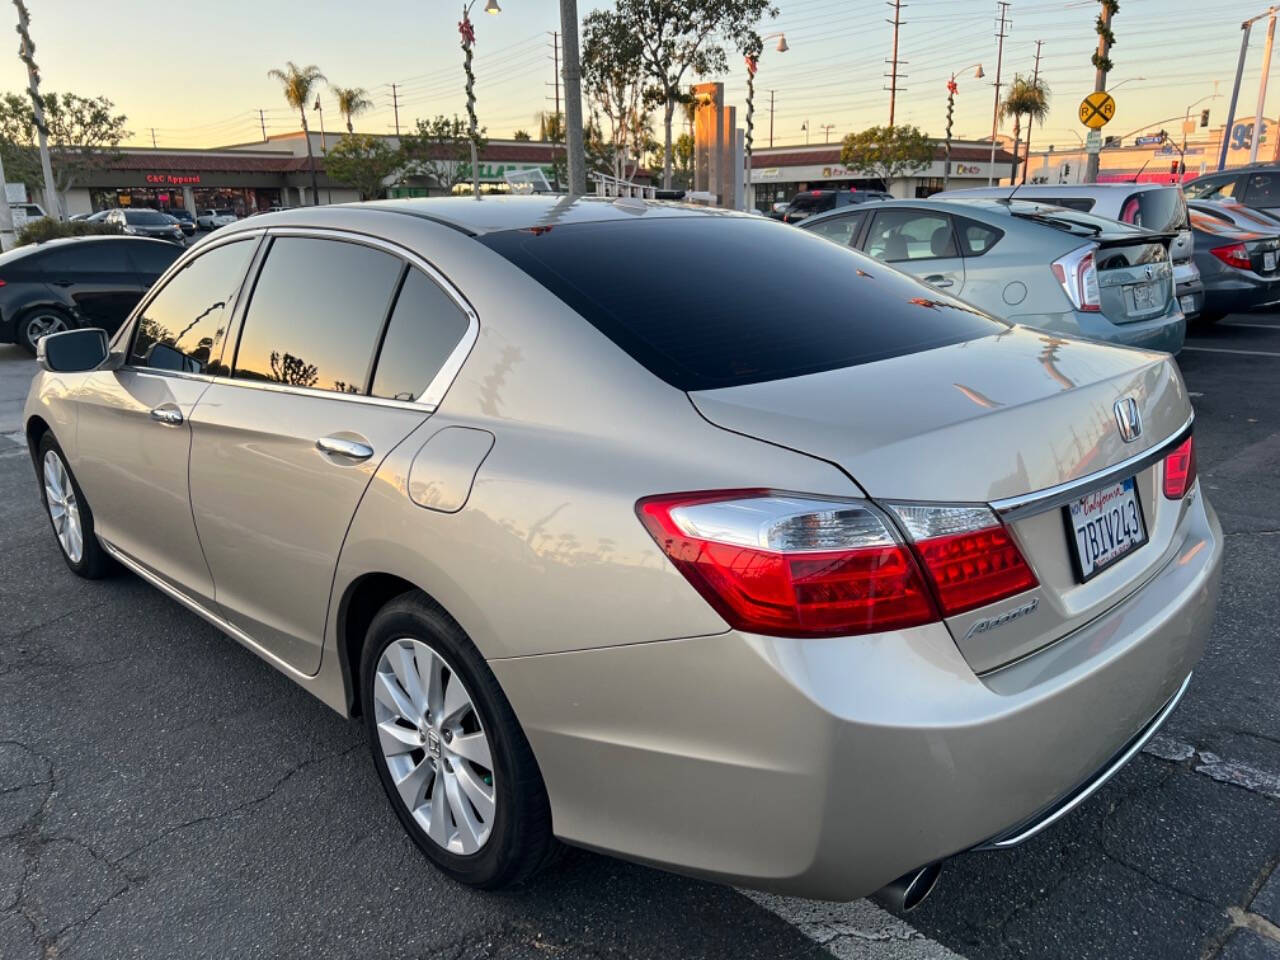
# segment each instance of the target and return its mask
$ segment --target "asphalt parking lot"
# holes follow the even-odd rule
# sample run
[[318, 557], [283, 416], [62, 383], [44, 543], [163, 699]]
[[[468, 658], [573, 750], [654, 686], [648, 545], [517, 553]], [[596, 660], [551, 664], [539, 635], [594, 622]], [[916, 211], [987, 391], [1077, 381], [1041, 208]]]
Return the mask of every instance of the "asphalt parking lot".
[[[1110, 784], [1065, 821], [1011, 853], [966, 855], [948, 863], [936, 894], [903, 922], [868, 903], [820, 904], [748, 894], [576, 851], [530, 889], [480, 894], [441, 879], [418, 853], [385, 803], [358, 726], [340, 719], [242, 648], [131, 575], [88, 584], [67, 572], [42, 512], [30, 459], [17, 437], [0, 436], [0, 791], [0, 958], [246, 957], [617, 958], [1186, 958], [1280, 958], [1280, 383], [1280, 316], [1240, 316], [1190, 340], [1179, 361], [1196, 406], [1200, 477], [1228, 533], [1228, 549], [1218, 621], [1192, 687], [1158, 739]], [[0, 435], [15, 432], [31, 361], [15, 348], [0, 347]]]

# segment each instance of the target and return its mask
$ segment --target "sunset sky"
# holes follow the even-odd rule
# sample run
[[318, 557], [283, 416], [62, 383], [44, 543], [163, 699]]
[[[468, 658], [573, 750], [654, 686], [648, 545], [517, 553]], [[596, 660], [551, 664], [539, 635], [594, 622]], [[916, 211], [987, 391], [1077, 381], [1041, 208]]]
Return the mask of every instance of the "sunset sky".
[[[400, 85], [402, 126], [421, 116], [465, 110], [457, 28], [461, 5], [437, 0], [307, 0], [223, 0], [199, 6], [158, 0], [28, 0], [44, 89], [107, 96], [128, 116], [134, 144], [165, 147], [206, 147], [261, 138], [258, 109], [263, 109], [268, 134], [297, 130], [300, 124], [265, 71], [288, 60], [318, 64], [333, 84], [367, 87], [378, 107], [357, 122], [364, 132], [391, 132], [391, 82]], [[777, 0], [780, 15], [761, 32], [784, 30], [791, 50], [781, 55], [768, 43], [757, 78], [756, 144], [768, 143], [768, 90], [775, 89], [774, 143], [803, 143], [805, 120], [819, 143], [826, 123], [833, 143], [847, 132], [887, 121], [886, 59], [891, 56], [891, 10], [880, 0]], [[1120, 0], [1111, 81], [1120, 108], [1107, 133], [1121, 134], [1182, 113], [1190, 102], [1221, 93], [1195, 108], [1210, 107], [1214, 124], [1224, 119], [1240, 41], [1240, 20], [1266, 10], [1260, 0], [1193, 3], [1188, 0]], [[975, 81], [971, 68], [959, 75], [955, 136], [989, 136], [996, 62], [995, 0], [911, 0], [903, 12], [899, 57], [906, 61], [896, 118], [940, 137], [944, 132], [945, 83], [950, 72], [981, 61], [988, 76]], [[536, 132], [536, 112], [551, 108], [551, 31], [560, 27], [555, 0], [502, 0], [502, 15], [481, 14], [476, 6], [478, 111], [491, 136], [508, 136], [519, 127]], [[1076, 105], [1093, 84], [1095, 0], [1013, 0], [1002, 77], [1033, 70], [1037, 38], [1044, 40], [1041, 73], [1051, 86], [1053, 111], [1037, 144], [1076, 145]], [[1253, 115], [1266, 21], [1255, 26], [1238, 115]], [[5, 90], [25, 87], [25, 71], [13, 41], [0, 69]], [[730, 56], [729, 100], [743, 106], [745, 79], [740, 56]], [[321, 92], [327, 131], [341, 125], [330, 93]], [[1280, 114], [1279, 85], [1265, 113]], [[579, 0], [580, 15], [605, 4]], [[0, 13], [16, 21], [14, 10], [6, 3]]]

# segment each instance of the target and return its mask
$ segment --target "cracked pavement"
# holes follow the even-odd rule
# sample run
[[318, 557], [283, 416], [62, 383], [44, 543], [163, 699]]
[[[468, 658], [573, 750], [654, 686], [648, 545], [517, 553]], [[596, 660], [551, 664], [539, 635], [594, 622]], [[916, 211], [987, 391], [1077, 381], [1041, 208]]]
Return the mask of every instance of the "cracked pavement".
[[[0, 953], [3, 960], [154, 957], [654, 958], [1182, 958], [1280, 958], [1280, 657], [1276, 656], [1280, 547], [1280, 360], [1189, 351], [1180, 361], [1198, 410], [1199, 473], [1230, 537], [1221, 605], [1209, 650], [1184, 701], [1146, 751], [1075, 814], [1013, 852], [965, 855], [948, 863], [934, 897], [902, 921], [863, 903], [833, 906], [740, 892], [577, 851], [531, 888], [490, 895], [461, 888], [434, 873], [407, 838], [383, 798], [358, 725], [340, 719], [235, 643], [130, 575], [87, 584], [67, 573], [40, 509], [34, 475], [24, 451], [0, 437], [0, 548], [8, 562], [0, 588]], [[1196, 344], [1269, 343], [1280, 351], [1280, 319], [1273, 332], [1222, 327]]]

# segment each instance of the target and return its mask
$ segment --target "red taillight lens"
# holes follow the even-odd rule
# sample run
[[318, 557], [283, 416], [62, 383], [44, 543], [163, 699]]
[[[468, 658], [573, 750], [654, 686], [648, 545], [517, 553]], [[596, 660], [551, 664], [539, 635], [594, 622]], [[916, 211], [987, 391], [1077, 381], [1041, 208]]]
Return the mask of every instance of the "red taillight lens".
[[1226, 264], [1239, 269], [1252, 270], [1252, 263], [1246, 247], [1242, 242], [1210, 249], [1212, 254]]
[[1171, 500], [1179, 500], [1190, 490], [1196, 478], [1197, 468], [1193, 437], [1189, 437], [1164, 459], [1163, 480], [1163, 492], [1165, 497]]
[[910, 550], [895, 536], [889, 523], [870, 504], [804, 498], [761, 491], [729, 491], [648, 498], [637, 503], [638, 515], [658, 544], [689, 581], [733, 628], [767, 635], [801, 637], [844, 636], [904, 628], [938, 620], [938, 614]]
[[909, 533], [936, 594], [944, 616], [953, 616], [1015, 595], [1038, 585], [1038, 580], [1004, 527], [987, 507], [899, 504], [890, 506]]
[[1079, 248], [1051, 263], [1051, 269], [1076, 309], [1089, 312], [1100, 312], [1100, 293], [1093, 245]]

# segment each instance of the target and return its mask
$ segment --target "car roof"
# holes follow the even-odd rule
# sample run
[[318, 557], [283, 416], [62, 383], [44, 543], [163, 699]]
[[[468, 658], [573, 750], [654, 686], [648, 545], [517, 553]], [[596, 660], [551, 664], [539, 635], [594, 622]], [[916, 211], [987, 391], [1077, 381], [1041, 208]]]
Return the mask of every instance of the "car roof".
[[[1126, 190], [1130, 192], [1164, 189], [1180, 189], [1179, 184], [1165, 184], [1146, 182], [1120, 182], [1116, 183], [1071, 184], [1028, 184], [1017, 187], [1014, 196], [1045, 194], [1068, 197], [1077, 196], [1088, 197], [1121, 190]], [[982, 187], [946, 190], [947, 198], [1001, 196], [1009, 196], [1014, 188], [1006, 187]]]
[[[333, 210], [359, 210], [416, 217], [449, 226], [468, 234], [477, 235], [501, 231], [576, 224], [698, 216], [751, 216], [744, 213], [667, 201], [654, 201], [631, 198], [569, 197], [561, 195], [501, 195], [480, 197], [452, 197], [400, 199], [336, 205]], [[326, 206], [310, 206], [268, 213], [241, 221], [223, 230], [260, 229], [264, 226], [316, 225], [317, 218], [324, 216]]]

